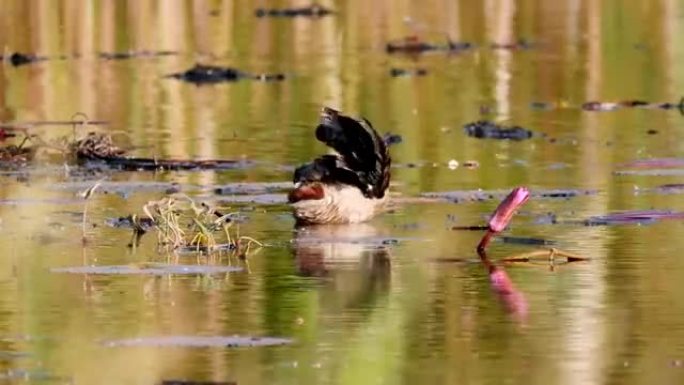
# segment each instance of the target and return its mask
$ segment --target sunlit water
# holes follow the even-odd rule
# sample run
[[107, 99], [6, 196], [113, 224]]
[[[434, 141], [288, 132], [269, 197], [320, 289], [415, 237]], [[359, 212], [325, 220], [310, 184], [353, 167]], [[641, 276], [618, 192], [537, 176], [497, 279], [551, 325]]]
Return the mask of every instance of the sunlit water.
[[[652, 190], [657, 186], [684, 182], [679, 171], [618, 174], [630, 160], [682, 156], [684, 117], [675, 110], [624, 109], [606, 112], [581, 111], [584, 101], [645, 100], [651, 102], [677, 102], [684, 92], [684, 1], [441, 2], [347, 1], [327, 4], [339, 13], [320, 19], [257, 19], [253, 12], [257, 6], [286, 6], [285, 2], [254, 4], [248, 1], [144, 2], [10, 1], [0, 3], [0, 39], [5, 57], [15, 52], [40, 54], [50, 60], [16, 67], [5, 61], [0, 69], [0, 120], [6, 123], [69, 119], [78, 112], [110, 124], [95, 129], [113, 133], [117, 143], [138, 156], [165, 158], [221, 158], [251, 161], [250, 167], [218, 172], [85, 172], [45, 147], [26, 168], [4, 168], [0, 180], [0, 380], [86, 384], [153, 384], [172, 379], [234, 381], [240, 384], [414, 384], [418, 383], [531, 384], [674, 384], [684, 382], [684, 227], [680, 219], [638, 224], [583, 226], [586, 218], [626, 210], [684, 210], [681, 190]], [[392, 147], [394, 209], [363, 225], [296, 229], [284, 197], [294, 167], [327, 150], [312, 135], [323, 104], [369, 118], [380, 131], [402, 135], [403, 142]], [[130, 230], [106, 226], [107, 219], [142, 213], [144, 203], [165, 197], [170, 188], [246, 217], [239, 231], [266, 244], [246, 259], [158, 253], [154, 233], [146, 234], [138, 248], [129, 248]], [[452, 226], [482, 225], [500, 198], [454, 202], [419, 198], [442, 192], [483, 189], [497, 193], [521, 184], [537, 192], [573, 188], [578, 196], [556, 198], [533, 195], [505, 235], [538, 238], [590, 261], [553, 266], [546, 262], [505, 264], [506, 257], [536, 250], [541, 246], [494, 242], [487, 255], [514, 282], [514, 294], [497, 292], [475, 251], [481, 232], [451, 230]], [[269, 83], [249, 81], [200, 87], [163, 77], [198, 63], [232, 66], [255, 73], [286, 73], [286, 81]], [[459, 54], [387, 55], [385, 43], [411, 34], [441, 44], [445, 35], [477, 46]], [[468, 138], [461, 126], [483, 118], [533, 129], [533, 139], [517, 142]], [[105, 61], [98, 53], [175, 50], [177, 55]], [[71, 126], [37, 126], [30, 129], [48, 143], [75, 135]], [[104, 182], [88, 202], [87, 244], [81, 243], [82, 191], [104, 177]], [[529, 50], [495, 50], [489, 46], [525, 38], [535, 45]], [[275, 346], [261, 346], [261, 339], [240, 347], [228, 346], [233, 337], [280, 338]], [[391, 78], [390, 68], [427, 69], [427, 76]], [[217, 195], [215, 187], [235, 186], [238, 193]], [[531, 102], [547, 102], [552, 109], [531, 108]], [[462, 167], [465, 161], [477, 161], [479, 168]], [[122, 274], [138, 269], [147, 274]], [[451, 159], [462, 166], [449, 169]]]

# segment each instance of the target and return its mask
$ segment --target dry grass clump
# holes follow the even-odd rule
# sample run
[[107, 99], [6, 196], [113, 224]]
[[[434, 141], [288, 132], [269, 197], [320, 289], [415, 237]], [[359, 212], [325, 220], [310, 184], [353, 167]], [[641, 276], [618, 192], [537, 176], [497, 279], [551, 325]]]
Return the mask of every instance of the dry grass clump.
[[[198, 203], [186, 195], [180, 195], [149, 202], [142, 208], [148, 218], [152, 220], [157, 231], [157, 240], [160, 247], [175, 250], [186, 248], [193, 249], [199, 252], [209, 253], [216, 250], [225, 249], [237, 251], [239, 256], [245, 256], [253, 244], [263, 246], [260, 242], [250, 237], [240, 235], [236, 225], [235, 235], [231, 235], [231, 229], [235, 223], [234, 219], [238, 213], [223, 214], [203, 203]], [[134, 231], [138, 227], [134, 225]]]
[[68, 144], [69, 152], [73, 154], [78, 158], [95, 159], [104, 159], [122, 156], [126, 151], [118, 147], [114, 144], [111, 136], [107, 134], [93, 132], [89, 132], [86, 136], [80, 139], [76, 139], [72, 142]]

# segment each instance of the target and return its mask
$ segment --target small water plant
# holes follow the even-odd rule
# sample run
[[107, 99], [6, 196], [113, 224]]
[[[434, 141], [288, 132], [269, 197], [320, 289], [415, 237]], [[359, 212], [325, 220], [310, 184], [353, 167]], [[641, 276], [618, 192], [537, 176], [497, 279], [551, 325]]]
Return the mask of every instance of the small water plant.
[[99, 180], [91, 186], [78, 194], [84, 199], [84, 206], [82, 216], [82, 240], [84, 244], [87, 241], [86, 232], [87, 219], [88, 205], [89, 200], [96, 190], [101, 184], [104, 180]]
[[[179, 194], [174, 196], [166, 197], [159, 200], [149, 201], [143, 208], [144, 214], [153, 222], [153, 227], [157, 232], [157, 242], [159, 247], [172, 250], [186, 249], [193, 250], [199, 253], [210, 253], [217, 250], [231, 250], [240, 257], [245, 259], [253, 245], [263, 246], [263, 244], [250, 236], [240, 235], [239, 226], [236, 222], [239, 214], [235, 212], [224, 214], [203, 202], [198, 203], [187, 195]], [[146, 231], [140, 218], [133, 216], [133, 222], [134, 234], [137, 238]], [[235, 227], [234, 235], [230, 233], [233, 227]]]

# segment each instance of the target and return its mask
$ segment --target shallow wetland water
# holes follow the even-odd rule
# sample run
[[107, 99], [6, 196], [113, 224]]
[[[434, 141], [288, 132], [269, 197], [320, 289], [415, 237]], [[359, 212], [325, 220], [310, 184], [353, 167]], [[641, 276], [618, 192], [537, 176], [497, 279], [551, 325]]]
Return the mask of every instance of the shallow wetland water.
[[[78, 166], [44, 145], [29, 162], [1, 162], [0, 178], [0, 382], [87, 384], [158, 384], [173, 380], [247, 384], [684, 384], [684, 116], [676, 106], [684, 92], [684, 0], [587, 1], [321, 1], [332, 13], [314, 17], [269, 9], [307, 6], [303, 2], [267, 1], [55, 1], [3, 0], [0, 4], [0, 41], [4, 60], [0, 68], [0, 127], [28, 127], [33, 145], [54, 143], [92, 131], [107, 133], [132, 156], [159, 159], [224, 159], [237, 161], [234, 168], [191, 171], [123, 171], [101, 165]], [[367, 117], [381, 133], [398, 134], [402, 141], [392, 146], [392, 210], [363, 225], [296, 228], [285, 199], [294, 168], [327, 150], [312, 134], [323, 105]], [[158, 251], [153, 231], [131, 248], [131, 230], [110, 225], [131, 213], [144, 216], [143, 205], [179, 193], [236, 215], [233, 230], [263, 242], [242, 259], [228, 253], [206, 257], [191, 251], [173, 254]], [[501, 198], [515, 186], [528, 186], [533, 194], [505, 232], [487, 249], [491, 271], [474, 251], [483, 232], [452, 228], [483, 225]], [[196, 64], [231, 67], [251, 76], [225, 77], [215, 84], [197, 84], [168, 76], [192, 69]], [[463, 126], [482, 120], [527, 130], [521, 140], [469, 137]], [[550, 247], [589, 259], [581, 262], [542, 259], [506, 263], [505, 258]], [[101, 182], [87, 202], [87, 243], [81, 243], [84, 201], [77, 193]], [[84, 118], [103, 123], [86, 127], [40, 123]], [[413, 43], [409, 53], [388, 42]], [[0, 144], [20, 144], [23, 133]]]

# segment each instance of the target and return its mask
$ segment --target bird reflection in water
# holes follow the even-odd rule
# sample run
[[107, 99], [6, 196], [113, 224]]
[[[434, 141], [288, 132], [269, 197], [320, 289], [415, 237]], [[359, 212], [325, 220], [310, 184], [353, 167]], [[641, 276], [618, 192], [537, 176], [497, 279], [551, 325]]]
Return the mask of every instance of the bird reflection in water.
[[334, 284], [335, 289], [349, 294], [345, 302], [362, 302], [374, 293], [389, 292], [391, 270], [390, 251], [384, 239], [378, 235], [377, 229], [372, 224], [360, 223], [361, 224], [304, 226], [295, 228], [295, 236], [293, 243], [297, 271], [301, 276], [322, 278]]

